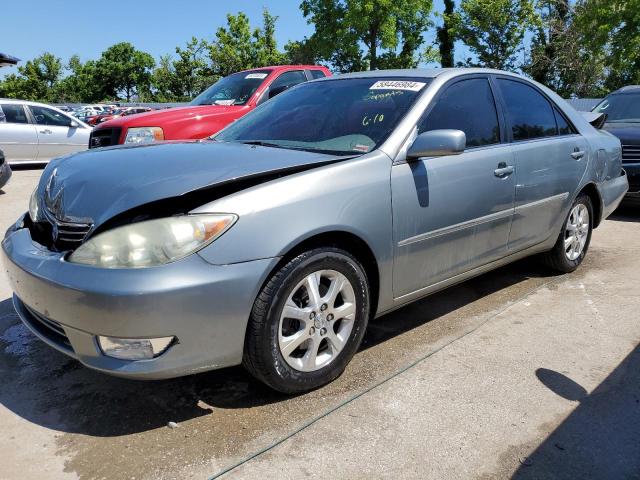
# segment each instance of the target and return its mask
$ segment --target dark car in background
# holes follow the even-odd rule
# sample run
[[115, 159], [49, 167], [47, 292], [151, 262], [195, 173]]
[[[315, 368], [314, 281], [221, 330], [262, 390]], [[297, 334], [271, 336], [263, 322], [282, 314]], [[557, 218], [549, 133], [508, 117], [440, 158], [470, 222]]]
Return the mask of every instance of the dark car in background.
[[622, 164], [627, 173], [629, 185], [629, 190], [625, 199], [640, 201], [640, 85], [633, 85], [624, 87], [611, 93], [593, 109], [593, 113], [605, 113], [607, 117], [603, 129], [608, 131], [620, 139], [622, 146]]

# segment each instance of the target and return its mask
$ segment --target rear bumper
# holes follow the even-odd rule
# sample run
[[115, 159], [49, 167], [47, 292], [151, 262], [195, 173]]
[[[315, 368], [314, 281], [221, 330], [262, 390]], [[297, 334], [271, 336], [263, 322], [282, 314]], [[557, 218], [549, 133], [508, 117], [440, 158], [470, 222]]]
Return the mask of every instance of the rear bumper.
[[606, 219], [619, 205], [625, 196], [629, 188], [627, 176], [625, 170], [622, 170], [621, 175], [615, 178], [605, 181], [598, 185], [603, 204], [602, 219]]
[[[15, 229], [10, 231], [2, 244], [5, 270], [15, 294], [13, 303], [20, 318], [38, 337], [53, 347], [94, 369], [119, 376], [143, 379], [169, 378], [239, 364], [242, 358], [245, 330], [253, 302], [264, 279], [278, 259], [268, 259], [223, 266], [210, 265], [197, 254], [164, 266], [139, 269], [102, 269], [73, 264], [65, 261], [60, 254], [51, 252], [32, 241], [28, 229]], [[105, 356], [98, 347], [96, 335], [130, 338], [146, 338], [176, 336], [178, 341], [159, 357], [149, 360], [120, 360]]]

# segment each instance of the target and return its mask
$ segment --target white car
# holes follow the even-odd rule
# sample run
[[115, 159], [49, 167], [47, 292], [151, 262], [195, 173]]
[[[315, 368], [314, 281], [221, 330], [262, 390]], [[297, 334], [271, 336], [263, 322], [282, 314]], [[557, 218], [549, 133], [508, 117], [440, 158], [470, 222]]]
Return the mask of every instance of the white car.
[[8, 164], [40, 164], [47, 163], [52, 159], [70, 153], [87, 149], [91, 127], [76, 118], [54, 107], [40, 103], [18, 100], [0, 99], [0, 148], [4, 153]]

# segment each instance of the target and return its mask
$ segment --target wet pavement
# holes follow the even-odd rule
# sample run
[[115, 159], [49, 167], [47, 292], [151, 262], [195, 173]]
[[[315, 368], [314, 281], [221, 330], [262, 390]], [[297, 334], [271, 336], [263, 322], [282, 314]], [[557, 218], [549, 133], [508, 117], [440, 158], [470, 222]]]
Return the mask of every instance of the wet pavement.
[[[516, 329], [531, 315], [517, 310], [534, 299], [540, 304], [535, 313], [548, 321], [566, 316], [566, 321], [572, 321], [571, 304], [585, 306], [585, 299], [574, 299], [572, 286], [583, 285], [594, 291], [616, 278], [617, 269], [640, 280], [640, 260], [626, 240], [638, 241], [640, 212], [628, 211], [596, 230], [586, 262], [575, 274], [561, 276], [550, 273], [534, 259], [524, 260], [464, 283], [371, 322], [362, 348], [340, 379], [323, 388], [301, 396], [281, 396], [258, 383], [239, 367], [166, 381], [140, 382], [113, 378], [88, 369], [41, 343], [21, 325], [12, 307], [6, 278], [0, 273], [0, 450], [3, 461], [0, 478], [137, 478], [208, 478], [239, 464], [227, 476], [255, 478], [262, 472], [286, 471], [282, 478], [326, 476], [349, 472], [349, 477], [386, 475], [378, 447], [384, 447], [397, 467], [405, 464], [407, 477], [469, 476], [467, 470], [424, 470], [431, 462], [428, 451], [409, 446], [394, 453], [392, 438], [412, 429], [392, 416], [393, 411], [412, 407], [416, 421], [435, 410], [446, 416], [446, 395], [432, 397], [431, 391], [447, 392], [461, 364], [453, 360], [450, 372], [441, 357], [482, 336], [489, 338], [478, 356], [478, 379], [500, 352], [527, 355]], [[490, 465], [469, 475], [512, 476], [519, 467], [512, 460], [526, 449], [534, 460], [545, 456], [544, 439], [572, 412], [552, 402], [536, 416], [539, 438], [517, 431], [508, 438], [493, 438]], [[639, 291], [630, 288], [614, 313], [583, 310], [581, 314], [594, 319], [625, 317], [618, 331], [623, 340], [607, 345], [616, 351], [599, 352], [590, 342], [594, 387], [607, 378], [640, 340], [640, 326], [626, 318], [640, 307]], [[0, 232], [4, 230], [25, 208], [40, 171], [16, 172], [0, 198]], [[587, 393], [543, 371], [537, 377], [527, 370], [526, 377], [546, 392], [545, 382], [562, 387], [561, 392], [579, 397], [572, 409], [582, 409]], [[574, 332], [536, 331], [538, 343], [558, 343], [558, 349], [546, 352], [553, 357], [564, 347], [570, 350], [579, 341]], [[317, 430], [319, 450], [345, 455], [341, 462], [317, 461], [317, 468], [306, 471], [297, 460], [308, 457], [315, 444], [310, 432]], [[470, 413], [462, 409], [463, 414], [441, 434], [464, 438]], [[490, 395], [473, 397], [473, 390], [462, 390], [456, 399], [480, 402], [479, 409], [492, 408]], [[378, 424], [393, 436], [369, 442]], [[375, 400], [384, 389], [386, 399], [396, 397], [398, 405], [382, 406]], [[506, 381], [513, 375], [506, 364], [494, 365]], [[401, 381], [407, 375], [431, 368], [414, 382]], [[372, 462], [354, 452], [350, 466], [346, 467], [353, 449], [371, 453]], [[461, 465], [469, 461], [463, 452], [449, 452]], [[428, 404], [409, 400], [417, 395], [429, 396]], [[382, 469], [369, 472], [366, 464], [376, 465], [382, 462]], [[465, 438], [463, 444], [473, 448], [475, 439]], [[618, 289], [608, 289], [608, 302]], [[465, 347], [459, 355], [479, 347]], [[599, 355], [611, 359], [597, 363]], [[402, 457], [408, 451], [415, 457]]]

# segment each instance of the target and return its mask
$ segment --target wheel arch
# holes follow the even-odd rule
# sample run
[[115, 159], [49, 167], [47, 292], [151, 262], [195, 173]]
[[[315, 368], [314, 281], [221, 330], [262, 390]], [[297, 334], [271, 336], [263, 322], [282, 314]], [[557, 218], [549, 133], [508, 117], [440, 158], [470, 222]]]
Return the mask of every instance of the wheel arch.
[[301, 253], [314, 248], [325, 247], [333, 247], [342, 249], [354, 256], [362, 265], [369, 282], [371, 303], [370, 301], [370, 318], [374, 318], [378, 308], [380, 281], [380, 274], [378, 262], [371, 248], [367, 242], [359, 236], [351, 232], [343, 230], [333, 230], [314, 234], [312, 236], [302, 239], [289, 248], [282, 256], [280, 260], [267, 275], [259, 291], [261, 291], [264, 286], [272, 276], [276, 272], [292, 259]]
[[603, 202], [600, 194], [597, 187], [594, 183], [588, 183], [582, 188], [578, 194], [578, 196], [583, 193], [587, 195], [590, 199], [592, 204], [594, 216], [593, 228], [597, 228], [601, 222], [602, 218], [603, 206]]

